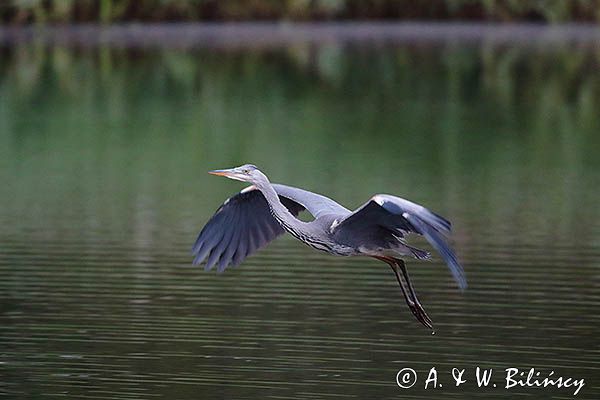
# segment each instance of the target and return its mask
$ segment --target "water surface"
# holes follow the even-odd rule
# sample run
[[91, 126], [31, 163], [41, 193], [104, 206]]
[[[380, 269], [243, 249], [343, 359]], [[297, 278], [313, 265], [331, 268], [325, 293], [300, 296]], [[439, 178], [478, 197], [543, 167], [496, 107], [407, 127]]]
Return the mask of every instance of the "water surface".
[[[599, 398], [600, 214], [600, 117], [599, 53], [588, 46], [547, 46], [449, 42], [296, 43], [264, 47], [134, 48], [49, 44], [32, 41], [2, 47], [0, 62], [0, 381], [0, 394], [12, 398], [315, 398], [572, 398], [573, 389], [500, 388], [505, 367], [519, 367], [587, 379], [577, 398]], [[316, 252], [285, 236], [237, 267], [219, 275], [191, 266], [190, 248], [198, 231], [223, 200], [244, 186], [205, 174], [211, 169], [246, 163], [258, 164], [273, 180], [328, 194], [353, 209], [376, 193], [393, 193], [424, 204], [454, 221], [453, 243], [466, 270], [470, 288], [461, 294], [438, 257], [431, 262], [408, 262], [414, 284], [436, 327], [434, 337], [411, 317], [390, 268], [374, 260], [338, 258]], [[479, 389], [471, 379], [475, 366], [496, 369], [498, 388]], [[415, 388], [402, 390], [395, 384], [396, 373], [405, 366], [416, 369], [420, 378]], [[452, 367], [466, 368], [471, 381], [455, 389], [449, 372]], [[444, 388], [423, 390], [424, 378], [433, 365]]]

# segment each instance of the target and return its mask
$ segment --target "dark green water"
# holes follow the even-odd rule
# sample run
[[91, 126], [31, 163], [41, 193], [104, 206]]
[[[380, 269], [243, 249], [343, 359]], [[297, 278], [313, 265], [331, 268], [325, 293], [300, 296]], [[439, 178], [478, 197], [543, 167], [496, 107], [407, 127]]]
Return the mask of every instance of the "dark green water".
[[[266, 49], [191, 50], [49, 47], [33, 44], [2, 48], [0, 56], [0, 394], [10, 398], [274, 398], [573, 398], [573, 389], [504, 388], [504, 368], [537, 368], [544, 378], [553, 369], [556, 376], [586, 378], [577, 398], [600, 398], [600, 209], [600, 61], [598, 50], [567, 46], [539, 49], [510, 46], [392, 45], [376, 44], [358, 46], [327, 45]], [[244, 186], [206, 174], [207, 170], [247, 163], [258, 165], [274, 180], [327, 194], [353, 209], [376, 193], [392, 193], [424, 204], [454, 221], [453, 243], [465, 267], [470, 287], [461, 295], [442, 262], [408, 262], [414, 284], [437, 330], [435, 337], [413, 319], [389, 268], [376, 260], [338, 258], [317, 253], [288, 237], [280, 239], [238, 267], [219, 275], [191, 267], [190, 246], [204, 223], [223, 200]], [[402, 389], [396, 385], [396, 373], [407, 366], [416, 370], [420, 379], [412, 389]], [[493, 368], [497, 388], [478, 388], [473, 376], [476, 367]], [[425, 375], [435, 365], [443, 388], [424, 390]], [[463, 367], [468, 382], [456, 389], [449, 371]]]

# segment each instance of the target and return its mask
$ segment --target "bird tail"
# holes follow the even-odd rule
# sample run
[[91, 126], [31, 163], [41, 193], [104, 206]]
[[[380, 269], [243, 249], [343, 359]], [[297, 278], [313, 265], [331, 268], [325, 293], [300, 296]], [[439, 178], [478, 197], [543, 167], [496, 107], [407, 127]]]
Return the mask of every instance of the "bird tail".
[[406, 247], [410, 250], [412, 254], [416, 259], [423, 260], [428, 260], [431, 258], [431, 254], [428, 252], [424, 250], [405, 244]]

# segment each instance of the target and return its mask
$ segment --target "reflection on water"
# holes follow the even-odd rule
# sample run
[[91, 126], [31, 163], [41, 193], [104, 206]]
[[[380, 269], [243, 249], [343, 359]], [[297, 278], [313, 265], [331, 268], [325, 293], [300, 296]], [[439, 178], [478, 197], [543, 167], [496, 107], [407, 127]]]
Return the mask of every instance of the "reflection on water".
[[[599, 183], [600, 81], [597, 52], [577, 48], [521, 49], [505, 45], [497, 47], [359, 45], [295, 46], [285, 49], [172, 51], [168, 50], [74, 49], [31, 44], [1, 50], [0, 68], [0, 394], [28, 397], [165, 398], [432, 398], [422, 385], [428, 369], [533, 367], [587, 380], [578, 398], [600, 397], [598, 329], [600, 238]], [[286, 237], [236, 268], [219, 275], [192, 268], [189, 250], [198, 230], [218, 205], [241, 185], [204, 174], [209, 169], [236, 165], [253, 161], [275, 180], [329, 194], [352, 209], [377, 192], [393, 193], [426, 204], [455, 222], [454, 242], [467, 270], [470, 288], [460, 295], [441, 261], [409, 263], [420, 297], [434, 321], [436, 336], [414, 321], [388, 268], [372, 260], [336, 258], [317, 253]], [[447, 398], [518, 396], [572, 398], [572, 391], [561, 389], [477, 389], [473, 381], [455, 389], [449, 373], [440, 376]], [[409, 366], [421, 373], [418, 386], [404, 391], [395, 386], [396, 371]]]

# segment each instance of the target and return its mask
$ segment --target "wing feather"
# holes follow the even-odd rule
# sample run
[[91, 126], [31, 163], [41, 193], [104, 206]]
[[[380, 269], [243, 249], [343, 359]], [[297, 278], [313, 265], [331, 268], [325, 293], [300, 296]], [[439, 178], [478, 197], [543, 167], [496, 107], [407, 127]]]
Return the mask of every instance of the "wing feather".
[[398, 197], [380, 194], [374, 196], [366, 203], [341, 221], [334, 229], [334, 234], [349, 240], [349, 238], [366, 238], [381, 242], [398, 240], [397, 235], [407, 233], [415, 233], [423, 236], [439, 253], [446, 263], [459, 287], [463, 290], [467, 287], [467, 284], [464, 271], [453, 250], [448, 243], [445, 236], [451, 232], [451, 225], [448, 220], [420, 205]]
[[[192, 249], [194, 259], [193, 264], [200, 264], [208, 257], [204, 270], [209, 270], [218, 265], [217, 271], [221, 272], [231, 265], [237, 265], [250, 255], [270, 242], [285, 231], [271, 214], [267, 201], [259, 190], [251, 186], [228, 199], [214, 214], [201, 231]], [[280, 194], [280, 200], [293, 215], [297, 216], [305, 207], [293, 200]]]
[[447, 264], [455, 280], [463, 291], [467, 286], [466, 278], [464, 271], [452, 249], [440, 234], [434, 225], [428, 223], [424, 220], [415, 215], [406, 212], [402, 215], [415, 227], [416, 231], [423, 235], [427, 240], [440, 254]]
[[240, 231], [240, 240], [239, 242], [232, 261], [232, 265], [235, 266], [239, 265], [245, 258], [247, 253], [247, 241], [245, 238], [246, 233], [247, 235], [247, 230], [245, 229], [242, 231]]
[[222, 272], [226, 269], [228, 265], [233, 264], [234, 255], [236, 250], [239, 245], [239, 241], [240, 237], [241, 229], [235, 229], [230, 242], [224, 254], [221, 258], [219, 262], [218, 268], [218, 272]]
[[213, 249], [205, 267], [206, 270], [211, 270], [217, 262], [220, 262], [221, 256], [225, 253], [227, 249], [230, 244], [232, 235], [236, 231], [233, 229], [226, 229], [223, 234], [223, 236], [219, 244]]
[[272, 184], [273, 187], [280, 196], [286, 198], [307, 210], [314, 218], [318, 218], [323, 215], [332, 214], [338, 214], [345, 215], [350, 213], [350, 211], [335, 201], [325, 196], [305, 190], [280, 184]]

